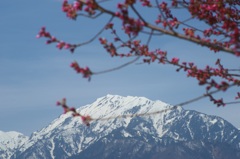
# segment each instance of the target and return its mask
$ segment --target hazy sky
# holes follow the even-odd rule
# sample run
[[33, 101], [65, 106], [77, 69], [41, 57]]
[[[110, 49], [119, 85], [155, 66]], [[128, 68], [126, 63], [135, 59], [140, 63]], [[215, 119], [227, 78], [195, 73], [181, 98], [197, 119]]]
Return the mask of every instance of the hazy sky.
[[[61, 0], [43, 0], [39, 1], [27, 0], [20, 1], [0, 1], [0, 8], [0, 109], [1, 113], [0, 118], [0, 130], [5, 131], [18, 131], [28, 135], [35, 131], [39, 130], [48, 124], [62, 113], [62, 109], [55, 106], [56, 101], [64, 97], [66, 97], [70, 105], [77, 107], [92, 103], [98, 98], [110, 94], [115, 94], [125, 96], [144, 96], [152, 100], [159, 100], [173, 105], [190, 99], [199, 96], [204, 93], [204, 88], [198, 86], [197, 81], [186, 77], [185, 73], [176, 73], [174, 67], [155, 64], [148, 65], [144, 64], [135, 64], [120, 70], [102, 75], [94, 76], [90, 82], [74, 72], [69, 66], [72, 61], [76, 60], [84, 66], [89, 65], [94, 71], [98, 71], [117, 66], [127, 61], [125, 60], [110, 58], [96, 42], [76, 50], [76, 54], [71, 54], [67, 51], [60, 51], [53, 45], [46, 45], [44, 39], [37, 39], [36, 36], [42, 26], [46, 26], [49, 31], [66, 41], [81, 42], [89, 36], [93, 35], [93, 31], [98, 27], [98, 23], [93, 21], [91, 25], [87, 24], [82, 20], [73, 21], [66, 18], [65, 14], [61, 12]], [[170, 52], [175, 56], [179, 56], [186, 60], [197, 59], [196, 63], [203, 65], [207, 63], [215, 63], [214, 59], [219, 55], [228, 67], [239, 68], [239, 59], [230, 55], [209, 53], [208, 49], [193, 45], [193, 44], [175, 40], [166, 36], [162, 36], [163, 40], [152, 44]], [[220, 116], [232, 123], [235, 127], [240, 127], [240, 109], [238, 104], [218, 108], [206, 99], [193, 103], [184, 107], [186, 109], [196, 110], [207, 114]], [[230, 100], [234, 98], [236, 94], [224, 94], [225, 97]]]

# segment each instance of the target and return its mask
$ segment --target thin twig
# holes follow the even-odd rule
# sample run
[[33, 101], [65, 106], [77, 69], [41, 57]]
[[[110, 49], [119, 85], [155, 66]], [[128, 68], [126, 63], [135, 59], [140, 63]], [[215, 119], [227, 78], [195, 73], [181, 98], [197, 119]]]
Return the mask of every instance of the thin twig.
[[226, 102], [225, 104], [227, 105], [236, 104], [240, 103], [240, 101], [235, 101], [237, 102]]
[[100, 13], [94, 16], [89, 15], [81, 13], [77, 14], [79, 16], [88, 17], [86, 18], [95, 19], [99, 17], [99, 16], [103, 14], [103, 12], [100, 12]]
[[141, 56], [137, 56], [136, 58], [131, 61], [128, 62], [123, 64], [124, 65], [121, 65], [117, 67], [102, 71], [97, 72], [93, 72], [94, 75], [97, 75], [106, 73], [115, 71], [123, 68], [131, 64], [132, 64], [137, 61], [140, 57]]
[[[90, 43], [94, 41], [105, 29], [106, 25], [104, 25], [104, 27], [94, 36], [89, 40], [88, 41], [75, 45], [78, 47], [89, 44]], [[108, 22], [107, 23], [107, 24], [111, 22], [114, 18], [113, 15]]]
[[[152, 33], [153, 36], [159, 36], [166, 35], [164, 33]], [[151, 34], [152, 31], [151, 29], [151, 32], [143, 31], [142, 29], [141, 33], [146, 34]]]
[[151, 30], [151, 32], [147, 41], [146, 45], [149, 45], [150, 41], [151, 41], [154, 30]]

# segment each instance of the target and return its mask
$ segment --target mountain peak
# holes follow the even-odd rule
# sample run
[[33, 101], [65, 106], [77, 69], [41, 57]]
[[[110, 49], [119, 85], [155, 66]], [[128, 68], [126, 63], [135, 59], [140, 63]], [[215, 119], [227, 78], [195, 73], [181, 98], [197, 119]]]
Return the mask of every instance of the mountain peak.
[[13, 142], [20, 137], [26, 138], [27, 140], [28, 137], [23, 135], [22, 133], [14, 131], [7, 131], [9, 132], [0, 131], [0, 143], [7, 142], [5, 141]]
[[123, 96], [119, 95], [107, 94], [108, 95], [98, 98], [98, 100], [100, 100], [105, 99], [114, 101], [115, 100], [133, 100], [137, 99], [146, 100], [150, 100], [145, 97], [131, 96]]
[[84, 106], [79, 108], [78, 110], [81, 114], [85, 115], [89, 115], [94, 118], [100, 118], [114, 116], [119, 115], [134, 114], [138, 114], [148, 113], [152, 112], [159, 111], [170, 108], [171, 106], [165, 103], [158, 100], [157, 101], [153, 101], [144, 97], [130, 96], [125, 96], [127, 97], [117, 95], [113, 95], [109, 94], [107, 95], [97, 99], [96, 101], [89, 105]]
[[[7, 132], [0, 131], [0, 158], [10, 158], [12, 154], [16, 151], [16, 149], [20, 148], [29, 138], [30, 137], [25, 136], [21, 133], [15, 131], [11, 131]], [[1, 153], [4, 152], [6, 153]]]

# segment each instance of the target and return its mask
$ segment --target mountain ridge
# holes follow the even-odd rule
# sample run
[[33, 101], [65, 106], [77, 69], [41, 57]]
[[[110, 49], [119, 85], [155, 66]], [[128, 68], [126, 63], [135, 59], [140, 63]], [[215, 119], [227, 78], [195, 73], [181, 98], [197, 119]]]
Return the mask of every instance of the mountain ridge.
[[[232, 159], [240, 157], [240, 135], [239, 130], [225, 120], [219, 117], [207, 115], [196, 111], [186, 110], [178, 106], [171, 109], [173, 106], [158, 100], [152, 101], [144, 97], [134, 97], [130, 96], [124, 97], [116, 95], [108, 95], [99, 98], [93, 103], [81, 107], [76, 110], [83, 115], [89, 115], [100, 120], [92, 121], [90, 127], [86, 127], [78, 117], [73, 118], [70, 113], [61, 115], [44, 128], [32, 134], [30, 138], [14, 154], [10, 159], [27, 159], [32, 157], [39, 158], [77, 158], [85, 156], [84, 158], [98, 156], [98, 158], [117, 158], [116, 154], [121, 157], [136, 158], [148, 155], [150, 159], [160, 155], [167, 156], [171, 150], [177, 152], [171, 154], [170, 157], [187, 158], [197, 154], [199, 159], [204, 155], [209, 155], [204, 157], [212, 159], [210, 156], [226, 159], [226, 153], [231, 151]], [[102, 120], [113, 116], [118, 117], [121, 115], [125, 116], [128, 114], [138, 114], [142, 115], [145, 113], [160, 112], [154, 115], [139, 116], [132, 118], [112, 118], [108, 120]], [[102, 147], [99, 151], [96, 147]], [[198, 152], [199, 147], [202, 151]], [[215, 148], [217, 153], [215, 154]]]

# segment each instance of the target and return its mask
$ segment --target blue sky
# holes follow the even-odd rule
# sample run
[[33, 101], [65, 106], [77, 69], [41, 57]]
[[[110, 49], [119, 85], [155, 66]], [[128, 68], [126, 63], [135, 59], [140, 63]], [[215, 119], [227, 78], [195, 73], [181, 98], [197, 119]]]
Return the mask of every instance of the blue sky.
[[[72, 21], [66, 18], [61, 11], [61, 1], [57, 0], [43, 0], [39, 1], [25, 0], [20, 1], [1, 1], [0, 4], [0, 73], [0, 130], [5, 131], [10, 131], [14, 130], [29, 135], [34, 131], [39, 130], [48, 124], [62, 113], [62, 109], [55, 106], [56, 101], [64, 97], [66, 97], [70, 105], [77, 107], [91, 103], [98, 98], [108, 94], [115, 94], [125, 96], [129, 95], [134, 96], [144, 96], [152, 100], [159, 100], [171, 104], [176, 104], [198, 96], [204, 92], [204, 88], [198, 87], [197, 82], [193, 79], [187, 78], [184, 73], [176, 73], [174, 67], [155, 64], [147, 65], [143, 64], [139, 65], [134, 64], [118, 71], [100, 75], [93, 76], [91, 83], [74, 72], [69, 66], [72, 61], [76, 60], [81, 64], [90, 66], [93, 70], [98, 71], [117, 66], [127, 61], [125, 60], [113, 59], [106, 54], [101, 47], [95, 43], [85, 46], [77, 50], [75, 54], [71, 54], [66, 51], [60, 51], [53, 45], [46, 45], [44, 39], [37, 39], [36, 36], [42, 26], [46, 26], [50, 32], [67, 41], [81, 42], [89, 36], [93, 34], [92, 30], [99, 26], [94, 21], [90, 24], [83, 21]], [[223, 53], [217, 54], [210, 53], [207, 49], [180, 41], [176, 41], [171, 38], [164, 36], [160, 44], [161, 49], [170, 51], [172, 56], [179, 56], [184, 60], [188, 60], [197, 59], [196, 63], [203, 66], [207, 63], [214, 63], [217, 56], [221, 57], [225, 65], [236, 68], [239, 68], [239, 58]], [[240, 127], [240, 122], [238, 114], [240, 114], [239, 104], [231, 105], [222, 108], [218, 108], [206, 99], [204, 99], [195, 103], [185, 106], [185, 109], [196, 110], [207, 114], [220, 116], [232, 123], [235, 127]], [[233, 94], [224, 94], [225, 97], [230, 100], [236, 95]], [[158, 46], [160, 43], [153, 43], [152, 46]]]

